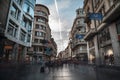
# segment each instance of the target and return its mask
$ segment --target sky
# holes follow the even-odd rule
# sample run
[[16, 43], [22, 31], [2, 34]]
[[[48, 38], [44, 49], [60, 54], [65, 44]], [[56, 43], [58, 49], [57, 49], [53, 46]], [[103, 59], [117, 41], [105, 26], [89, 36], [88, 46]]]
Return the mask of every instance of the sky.
[[76, 9], [84, 7], [83, 6], [83, 0], [36, 0], [37, 5], [38, 4], [42, 4], [48, 7], [50, 12], [49, 19], [49, 23], [51, 30], [52, 36], [57, 44], [58, 52], [58, 54], [61, 50], [62, 51], [67, 47], [69, 39], [69, 33], [72, 27], [74, 19], [75, 19], [76, 15]]

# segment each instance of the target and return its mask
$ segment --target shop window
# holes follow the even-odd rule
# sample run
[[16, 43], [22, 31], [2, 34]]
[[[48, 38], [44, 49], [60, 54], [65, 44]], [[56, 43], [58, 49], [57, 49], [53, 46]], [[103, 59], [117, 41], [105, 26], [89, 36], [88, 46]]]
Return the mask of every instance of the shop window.
[[113, 50], [110, 46], [106, 46], [108, 47], [104, 48], [105, 54], [104, 52], [104, 57], [105, 63], [106, 65], [110, 65], [114, 64], [114, 57]]
[[99, 43], [102, 44], [111, 39], [110, 37], [109, 28], [107, 28], [103, 30], [102, 31], [99, 35], [98, 38], [99, 36]]

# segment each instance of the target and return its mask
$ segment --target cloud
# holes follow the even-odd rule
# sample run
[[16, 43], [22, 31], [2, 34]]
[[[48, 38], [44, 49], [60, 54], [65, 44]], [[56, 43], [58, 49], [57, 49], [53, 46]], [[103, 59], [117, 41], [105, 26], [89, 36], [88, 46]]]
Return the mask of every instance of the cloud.
[[[51, 29], [52, 35], [57, 44], [58, 48], [58, 52], [60, 52], [60, 51], [65, 49], [68, 43], [69, 35], [69, 33], [73, 24], [73, 21], [75, 17], [76, 13], [76, 11], [75, 13], [76, 9], [80, 7], [80, 5], [81, 7], [83, 3], [80, 3], [84, 0], [56, 0], [57, 2], [59, 13], [60, 15], [58, 16], [57, 12], [55, 7], [54, 0], [38, 0], [36, 1], [40, 3], [44, 3], [44, 5], [46, 5], [49, 9], [50, 10], [49, 23]], [[62, 37], [62, 40], [60, 37], [60, 28], [58, 27], [61, 27]], [[61, 26], [59, 24], [59, 16], [61, 21]]]

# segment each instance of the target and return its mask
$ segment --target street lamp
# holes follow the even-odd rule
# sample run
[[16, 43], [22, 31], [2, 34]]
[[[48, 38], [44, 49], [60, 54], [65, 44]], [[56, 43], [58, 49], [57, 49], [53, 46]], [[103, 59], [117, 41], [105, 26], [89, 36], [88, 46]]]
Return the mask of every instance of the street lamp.
[[71, 59], [72, 61], [72, 39], [70, 39], [70, 49]]

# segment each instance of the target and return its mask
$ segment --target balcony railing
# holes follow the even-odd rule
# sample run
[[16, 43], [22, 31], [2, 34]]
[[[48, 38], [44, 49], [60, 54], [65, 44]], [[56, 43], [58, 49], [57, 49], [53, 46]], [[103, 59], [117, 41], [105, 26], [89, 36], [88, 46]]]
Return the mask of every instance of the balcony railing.
[[85, 26], [85, 24], [84, 23], [80, 24], [80, 23], [76, 25], [77, 30], [79, 28], [81, 28]]
[[84, 41], [75, 41], [77, 42], [73, 43], [72, 48], [74, 48], [80, 45], [84, 45], [88, 44]]
[[87, 50], [80, 50], [80, 53], [87, 53]]
[[48, 19], [48, 16], [44, 14], [42, 14], [39, 12], [35, 12], [35, 16], [40, 16], [45, 18]]
[[84, 37], [85, 41], [86, 40], [90, 38], [94, 35], [95, 35], [96, 31], [96, 29], [94, 28], [92, 29], [90, 29], [86, 34]]

